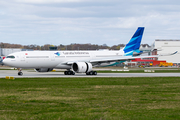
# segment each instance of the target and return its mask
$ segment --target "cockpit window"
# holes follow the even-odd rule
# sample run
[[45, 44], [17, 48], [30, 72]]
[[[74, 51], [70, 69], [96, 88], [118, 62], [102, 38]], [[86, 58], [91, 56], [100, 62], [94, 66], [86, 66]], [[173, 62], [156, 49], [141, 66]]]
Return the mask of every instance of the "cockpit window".
[[14, 59], [16, 57], [14, 56], [8, 56], [5, 58], [10, 58]]

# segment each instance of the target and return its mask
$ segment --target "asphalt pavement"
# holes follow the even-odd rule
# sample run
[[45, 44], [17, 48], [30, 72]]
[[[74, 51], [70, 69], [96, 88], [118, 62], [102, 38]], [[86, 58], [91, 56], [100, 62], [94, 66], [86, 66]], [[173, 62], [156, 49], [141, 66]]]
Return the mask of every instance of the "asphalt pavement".
[[64, 73], [62, 72], [36, 72], [32, 70], [22, 70], [23, 74], [22, 76], [18, 76], [18, 71], [16, 70], [0, 70], [0, 78], [6, 78], [4, 77], [9, 76], [17, 78], [33, 78], [50, 77], [180, 77], [180, 73], [99, 73], [96, 75], [87, 75], [84, 73], [77, 73], [74, 75], [64, 75]]

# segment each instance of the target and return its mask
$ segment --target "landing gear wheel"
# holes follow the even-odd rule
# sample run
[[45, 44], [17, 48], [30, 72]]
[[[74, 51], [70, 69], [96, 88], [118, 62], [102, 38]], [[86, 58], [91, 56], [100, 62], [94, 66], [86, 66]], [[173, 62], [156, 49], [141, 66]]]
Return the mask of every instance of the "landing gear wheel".
[[95, 71], [89, 71], [91, 72], [87, 72], [86, 75], [97, 75], [97, 72]]
[[75, 75], [75, 72], [72, 71], [71, 75]]
[[71, 71], [67, 71], [67, 75], [71, 75]]
[[90, 70], [89, 75], [93, 75], [93, 71], [91, 71]]
[[97, 72], [95, 71], [93, 71], [93, 75], [97, 75]]
[[18, 72], [18, 75], [21, 76], [24, 74], [22, 72]]

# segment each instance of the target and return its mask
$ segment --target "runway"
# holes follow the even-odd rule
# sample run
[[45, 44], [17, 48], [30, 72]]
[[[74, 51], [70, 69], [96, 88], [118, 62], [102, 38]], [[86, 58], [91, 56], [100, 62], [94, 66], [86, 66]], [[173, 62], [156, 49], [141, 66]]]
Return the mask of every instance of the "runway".
[[74, 75], [64, 75], [64, 73], [62, 72], [43, 72], [45, 73], [36, 72], [32, 70], [23, 70], [23, 76], [18, 76], [17, 74], [17, 70], [0, 70], [0, 78], [6, 78], [4, 77], [9, 76], [17, 78], [34, 78], [51, 77], [180, 77], [180, 73], [99, 73], [96, 75], [87, 75], [84, 73], [77, 73]]

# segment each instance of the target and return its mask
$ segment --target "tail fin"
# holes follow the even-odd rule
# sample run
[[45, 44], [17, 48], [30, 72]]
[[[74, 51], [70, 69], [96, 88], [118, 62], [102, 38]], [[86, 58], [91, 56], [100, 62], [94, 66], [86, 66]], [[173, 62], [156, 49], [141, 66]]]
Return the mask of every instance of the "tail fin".
[[133, 52], [140, 52], [139, 49], [141, 43], [142, 35], [143, 37], [144, 27], [138, 27], [137, 31], [135, 33], [131, 39], [128, 44], [127, 43], [123, 50], [125, 54], [125, 56], [132, 55], [133, 55]]

